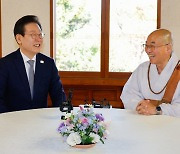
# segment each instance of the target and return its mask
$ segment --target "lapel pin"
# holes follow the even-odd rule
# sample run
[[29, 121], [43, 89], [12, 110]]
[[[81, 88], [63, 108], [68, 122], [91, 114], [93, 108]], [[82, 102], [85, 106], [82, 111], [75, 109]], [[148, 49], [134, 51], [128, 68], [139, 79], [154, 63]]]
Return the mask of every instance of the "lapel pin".
[[43, 64], [45, 62], [43, 60], [39, 60], [41, 61], [39, 62]]

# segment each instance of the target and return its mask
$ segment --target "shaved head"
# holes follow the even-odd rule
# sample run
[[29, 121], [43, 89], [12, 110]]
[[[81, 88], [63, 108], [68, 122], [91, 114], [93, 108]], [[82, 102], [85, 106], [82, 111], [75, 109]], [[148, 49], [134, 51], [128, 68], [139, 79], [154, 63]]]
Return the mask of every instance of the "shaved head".
[[148, 38], [151, 37], [157, 38], [156, 39], [159, 43], [168, 44], [172, 44], [172, 36], [170, 31], [165, 29], [158, 29], [154, 31], [148, 36]]
[[164, 68], [168, 62], [171, 56], [173, 50], [172, 49], [172, 36], [170, 31], [165, 29], [158, 29], [150, 33], [150, 34], [147, 39], [146, 42], [147, 45], [146, 52], [149, 57], [150, 61], [152, 64], [156, 64], [159, 74]]

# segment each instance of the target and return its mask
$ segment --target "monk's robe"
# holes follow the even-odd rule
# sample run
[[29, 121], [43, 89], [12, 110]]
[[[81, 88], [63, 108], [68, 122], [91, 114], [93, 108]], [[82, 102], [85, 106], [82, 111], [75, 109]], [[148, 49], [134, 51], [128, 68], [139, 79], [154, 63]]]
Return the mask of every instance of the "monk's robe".
[[[140, 101], [145, 99], [160, 100], [162, 99], [166, 88], [159, 94], [154, 94], [150, 89], [148, 83], [148, 67], [150, 62], [148, 61], [139, 65], [137, 69], [134, 71], [125, 85], [123, 89], [123, 91], [120, 97], [122, 100], [125, 108], [135, 110], [137, 105]], [[154, 92], [159, 92], [164, 88], [172, 74], [177, 64], [179, 59], [175, 54], [174, 52], [173, 52], [167, 64], [161, 73], [159, 75], [157, 68], [155, 64], [151, 64], [149, 74], [149, 78], [151, 87]], [[173, 96], [171, 104], [167, 104], [163, 103], [160, 106], [162, 110], [162, 114], [180, 117], [180, 83], [179, 81], [175, 92]]]

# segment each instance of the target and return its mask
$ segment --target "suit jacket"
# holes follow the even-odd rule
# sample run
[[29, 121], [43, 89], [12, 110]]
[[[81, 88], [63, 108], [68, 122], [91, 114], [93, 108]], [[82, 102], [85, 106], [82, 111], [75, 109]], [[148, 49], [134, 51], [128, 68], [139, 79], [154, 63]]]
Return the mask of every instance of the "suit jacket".
[[40, 53], [39, 52], [36, 56], [36, 61], [34, 81], [34, 92], [33, 99], [31, 99], [30, 89], [29, 86], [28, 79], [23, 59], [19, 49], [10, 54], [5, 57], [0, 59], [0, 113], [14, 111], [30, 109], [42, 108], [47, 107], [47, 101], [48, 93], [49, 93], [52, 100], [53, 107], [54, 106], [59, 106], [65, 98], [63, 87], [61, 83], [60, 78], [58, 74], [58, 71], [54, 62], [54, 60]]

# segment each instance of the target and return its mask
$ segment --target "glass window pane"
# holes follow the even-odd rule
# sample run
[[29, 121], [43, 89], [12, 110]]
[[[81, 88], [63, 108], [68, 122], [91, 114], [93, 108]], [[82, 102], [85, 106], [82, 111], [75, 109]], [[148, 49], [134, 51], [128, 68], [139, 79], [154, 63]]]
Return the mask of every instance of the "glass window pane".
[[109, 72], [130, 72], [134, 70], [138, 65], [144, 61], [148, 60], [148, 58], [145, 53], [142, 47], [142, 44], [145, 43], [147, 35], [157, 28], [157, 0], [110, 0], [110, 36], [109, 65]]
[[60, 71], [93, 71], [100, 72], [100, 45], [101, 37], [100, 39], [101, 33], [101, 0], [56, 0], [56, 65]]

